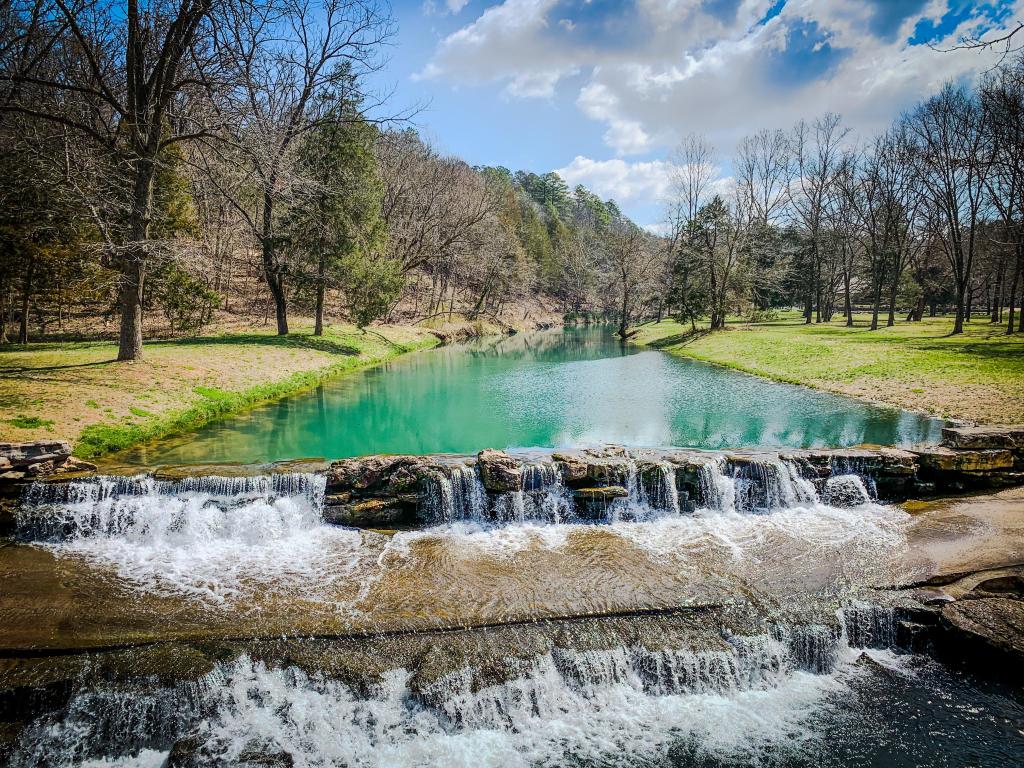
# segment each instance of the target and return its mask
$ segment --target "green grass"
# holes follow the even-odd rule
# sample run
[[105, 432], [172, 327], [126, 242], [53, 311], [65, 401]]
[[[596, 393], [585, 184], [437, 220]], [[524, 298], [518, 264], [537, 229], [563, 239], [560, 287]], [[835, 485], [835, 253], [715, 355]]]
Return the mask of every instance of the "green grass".
[[670, 321], [640, 326], [634, 341], [679, 355], [786, 382], [807, 385], [914, 410], [985, 423], [1024, 421], [1024, 335], [1006, 336], [1005, 328], [977, 319], [968, 325], [965, 334], [950, 337], [951, 319], [930, 318], [921, 323], [898, 322], [895, 327], [870, 331], [867, 316], [855, 317], [855, 327], [847, 328], [842, 319], [828, 324], [804, 324], [798, 313], [785, 313], [777, 319], [759, 323], [736, 323], [714, 334]]
[[43, 419], [37, 416], [17, 416], [6, 420], [8, 424], [21, 429], [34, 429], [50, 427], [56, 422], [52, 420]]
[[[313, 388], [334, 377], [393, 358], [400, 354], [437, 345], [438, 339], [424, 330], [397, 326], [362, 332], [348, 326], [329, 326], [322, 337], [315, 337], [304, 327], [283, 338], [262, 330], [189, 339], [147, 342], [141, 363], [116, 363], [116, 345], [109, 342], [36, 343], [24, 346], [0, 347], [0, 440], [20, 441], [52, 437], [73, 441], [75, 456], [92, 459], [148, 441], [196, 429], [215, 419]], [[27, 411], [45, 412], [47, 419], [25, 415]]]
[[[322, 369], [292, 374], [278, 380], [264, 383], [238, 391], [226, 391], [214, 387], [198, 386], [192, 390], [203, 398], [184, 409], [155, 417], [143, 424], [99, 424], [87, 426], [82, 430], [73, 452], [82, 459], [90, 459], [124, 450], [140, 443], [195, 430], [215, 419], [234, 414], [265, 403], [313, 389], [330, 379], [355, 370], [382, 362], [403, 353], [434, 346], [438, 341], [431, 337], [408, 345], [389, 345], [383, 353], [365, 357], [359, 357], [359, 350], [347, 352], [345, 358]], [[142, 409], [130, 408], [131, 412], [141, 416], [154, 416]]]

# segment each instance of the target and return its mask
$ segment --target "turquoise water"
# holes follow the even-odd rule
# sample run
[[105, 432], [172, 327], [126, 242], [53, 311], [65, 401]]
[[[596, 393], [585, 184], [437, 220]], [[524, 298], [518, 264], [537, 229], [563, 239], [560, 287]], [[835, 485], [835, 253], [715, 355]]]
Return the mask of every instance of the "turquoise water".
[[252, 463], [311, 457], [335, 458], [376, 453], [473, 453], [483, 448], [562, 447], [613, 442], [629, 446], [748, 447], [802, 447], [847, 446], [861, 443], [904, 444], [938, 438], [941, 422], [910, 413], [876, 407], [846, 398], [748, 376], [731, 370], [620, 343], [609, 330], [592, 328], [545, 331], [415, 353], [332, 382], [310, 392], [213, 423], [193, 434], [133, 450], [121, 459], [146, 464], [226, 462]]

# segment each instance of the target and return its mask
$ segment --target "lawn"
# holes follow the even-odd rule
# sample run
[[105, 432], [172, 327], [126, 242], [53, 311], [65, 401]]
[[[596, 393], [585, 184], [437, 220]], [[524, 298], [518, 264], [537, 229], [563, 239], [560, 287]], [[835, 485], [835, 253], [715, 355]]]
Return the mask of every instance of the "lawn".
[[263, 330], [146, 343], [142, 362], [116, 363], [116, 344], [109, 342], [46, 343], [0, 347], [0, 441], [24, 441], [38, 439], [64, 439], [72, 441], [77, 456], [91, 458], [147, 440], [193, 429], [212, 419], [317, 386], [320, 382], [353, 369], [380, 362], [402, 353], [435, 345], [438, 340], [426, 330], [406, 327], [390, 327], [361, 332], [351, 326], [331, 326], [318, 338], [304, 328], [283, 338]]
[[719, 333], [690, 333], [690, 327], [671, 320], [639, 326], [634, 341], [677, 354], [778, 380], [800, 384], [920, 412], [980, 423], [1024, 423], [1024, 334], [1005, 335], [1005, 326], [992, 326], [986, 320], [974, 319], [963, 335], [950, 336], [951, 318], [929, 318], [920, 323], [899, 322], [894, 327], [869, 331], [869, 316], [856, 316], [854, 328], [846, 328], [842, 318], [830, 323], [805, 325], [797, 313], [786, 313], [776, 320], [756, 323], [735, 322]]

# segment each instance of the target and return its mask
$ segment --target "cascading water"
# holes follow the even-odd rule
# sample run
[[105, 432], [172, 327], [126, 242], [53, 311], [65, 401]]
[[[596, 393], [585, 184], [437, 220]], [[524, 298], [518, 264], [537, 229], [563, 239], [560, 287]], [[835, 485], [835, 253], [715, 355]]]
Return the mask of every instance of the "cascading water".
[[652, 464], [652, 472], [653, 476], [648, 483], [640, 483], [640, 501], [649, 505], [655, 509], [663, 510], [676, 515], [680, 514], [681, 510], [676, 480], [676, 471], [674, 466], [666, 461], [660, 461]]
[[430, 524], [445, 524], [461, 521], [471, 521], [482, 522], [486, 520], [487, 510], [487, 499], [485, 491], [474, 467], [459, 464], [445, 467], [431, 474], [427, 483], [423, 505], [425, 521]]
[[232, 596], [246, 583], [272, 586], [287, 574], [292, 578], [314, 578], [329, 554], [324, 545], [359, 535], [322, 524], [325, 478], [311, 473], [237, 477], [193, 477], [178, 481], [159, 481], [150, 477], [124, 478], [103, 477], [65, 484], [36, 483], [28, 488], [18, 514], [18, 538], [35, 541], [60, 555], [80, 557], [102, 566], [112, 566], [120, 578], [142, 590], [184, 592], [219, 602]]
[[[765, 634], [708, 636], [709, 649], [662, 645], [656, 638], [672, 636], [674, 618], [618, 620], [618, 630], [594, 633], [594, 621], [578, 626], [536, 625], [519, 638], [521, 645], [560, 643], [534, 656], [496, 658], [485, 664], [463, 666], [453, 657], [451, 670], [436, 675], [429, 669], [395, 667], [364, 683], [338, 679], [310, 668], [270, 665], [244, 654], [199, 679], [167, 686], [97, 688], [74, 695], [62, 710], [40, 718], [22, 733], [10, 764], [15, 767], [118, 765], [161, 765], [174, 744], [175, 766], [235, 766], [260, 757], [261, 764], [378, 766], [383, 765], [528, 765], [558, 763], [565, 754], [600, 763], [626, 753], [644, 764], [669, 748], [692, 750], [716, 766], [752, 756], [751, 751], [788, 749], [795, 731], [811, 739], [804, 723], [828, 705], [829, 696], [844, 691], [844, 676], [857, 653], [846, 644], [846, 634], [822, 625], [777, 626]], [[643, 622], [640, 637], [609, 648], [588, 648], [629, 630], [633, 621]], [[322, 657], [344, 659], [353, 649], [340, 648]], [[404, 639], [391, 640], [394, 654], [402, 654]]]
[[849, 508], [871, 503], [874, 497], [869, 480], [864, 476], [850, 472], [839, 474], [840, 467], [835, 467], [833, 475], [826, 480], [820, 497], [813, 483], [801, 475], [800, 469], [794, 462], [771, 456], [766, 457], [754, 456], [738, 461], [717, 457], [701, 465], [697, 471], [702, 504], [705, 508], [727, 512], [762, 513], [799, 507], [810, 507], [821, 504], [839, 508]]

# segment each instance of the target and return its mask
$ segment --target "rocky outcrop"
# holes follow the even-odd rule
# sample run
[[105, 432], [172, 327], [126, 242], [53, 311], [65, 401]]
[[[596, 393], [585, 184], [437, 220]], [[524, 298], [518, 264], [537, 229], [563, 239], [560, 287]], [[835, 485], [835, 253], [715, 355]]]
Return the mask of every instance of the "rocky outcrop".
[[999, 657], [1011, 657], [1017, 663], [1024, 660], [1024, 601], [1005, 597], [987, 597], [978, 599], [963, 599], [944, 605], [941, 610], [942, 621], [952, 643], [963, 647], [964, 655], [981, 657], [985, 653], [994, 653]]
[[996, 470], [1008, 470], [1014, 468], [1014, 453], [1009, 450], [959, 450], [941, 446], [929, 446], [914, 449], [913, 452], [918, 458], [920, 469], [928, 473], [965, 472], [990, 472]]
[[1024, 450], [1024, 425], [1014, 425], [1012, 426], [970, 426], [950, 427], [942, 429], [942, 444], [953, 449], [966, 450], [986, 450], [999, 449]]
[[523, 474], [522, 463], [504, 452], [486, 448], [477, 455], [477, 465], [483, 486], [487, 491], [498, 493], [516, 492], [522, 488]]
[[[998, 448], [961, 449], [948, 446], [921, 446], [910, 450], [871, 447], [773, 451], [710, 451], [691, 449], [624, 449], [615, 445], [598, 448], [517, 454], [488, 449], [474, 456], [371, 456], [334, 462], [328, 471], [327, 518], [336, 523], [373, 527], [390, 527], [437, 521], [437, 504], [478, 506], [477, 514], [485, 515], [499, 506], [509, 509], [508, 494], [539, 495], [556, 479], [567, 489], [579, 515], [592, 518], [634, 489], [651, 502], [686, 511], [715, 502], [709, 482], [713, 473], [747, 478], [766, 487], [761, 494], [770, 507], [767, 486], [794, 474], [814, 485], [821, 499], [836, 491], [832, 478], [854, 474], [863, 477], [879, 500], [892, 501], [958, 489], [1024, 484], [1024, 472], [1019, 470], [1016, 449]], [[986, 439], [998, 441], [992, 428], [986, 428]], [[676, 504], [664, 496], [674, 491]]]
[[25, 479], [77, 472], [96, 471], [96, 465], [74, 458], [71, 454], [71, 445], [65, 441], [36, 441], [23, 443], [0, 443], [0, 481], [17, 481]]

